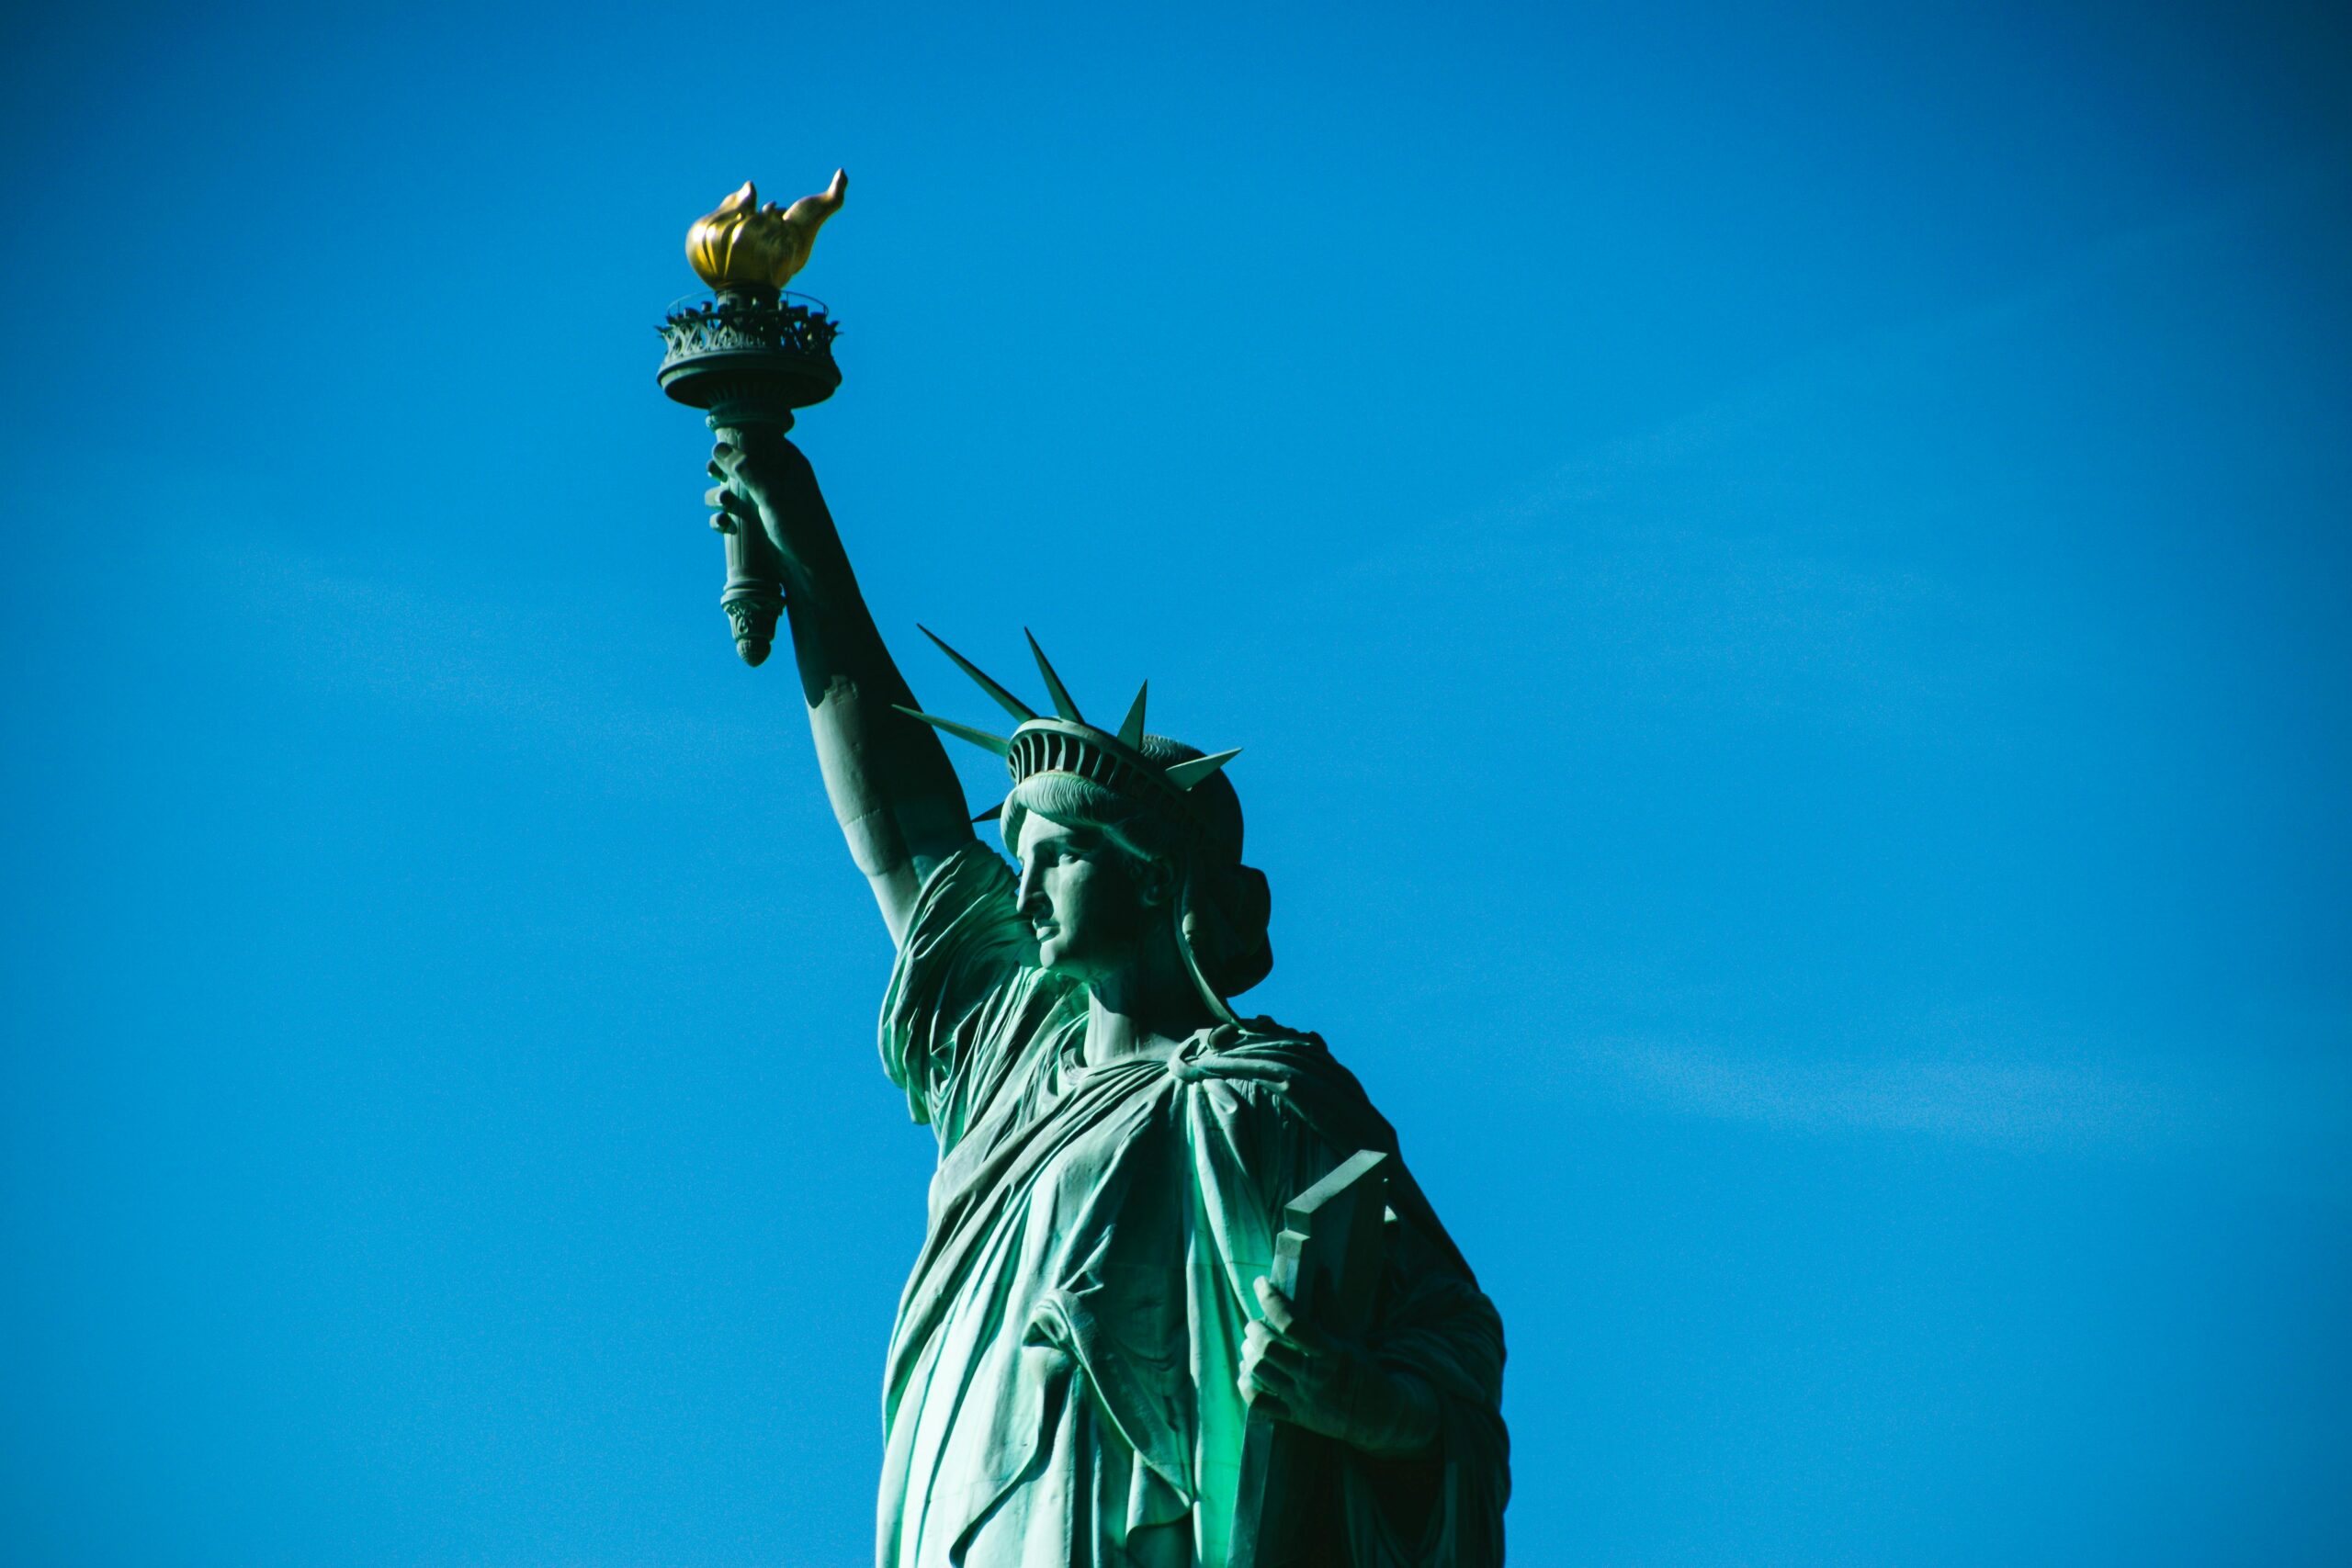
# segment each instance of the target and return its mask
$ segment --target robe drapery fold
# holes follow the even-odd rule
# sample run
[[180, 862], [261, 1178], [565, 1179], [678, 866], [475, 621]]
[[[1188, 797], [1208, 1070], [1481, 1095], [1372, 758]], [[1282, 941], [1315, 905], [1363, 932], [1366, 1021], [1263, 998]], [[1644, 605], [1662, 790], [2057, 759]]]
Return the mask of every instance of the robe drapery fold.
[[[885, 1377], [885, 1465], [876, 1521], [878, 1568], [1224, 1568], [1247, 1410], [1236, 1384], [1255, 1279], [1269, 1271], [1284, 1204], [1360, 1147], [1396, 1153], [1395, 1134], [1319, 1041], [1261, 1021], [1200, 1032], [1172, 1055], [1085, 1065], [1086, 992], [1038, 968], [1004, 861], [976, 842], [937, 867], [921, 893], [885, 998], [879, 1037], [885, 1069], [940, 1143], [924, 1245], [901, 1300]], [[1392, 1161], [1386, 1265], [1369, 1348], [1385, 1364], [1420, 1378], [1439, 1393], [1441, 1438], [1428, 1457], [1382, 1462], [1347, 1450], [1331, 1529], [1364, 1568], [1488, 1568], [1500, 1562], [1509, 1460], [1499, 1405], [1503, 1348], [1498, 1317], [1401, 1162]]]

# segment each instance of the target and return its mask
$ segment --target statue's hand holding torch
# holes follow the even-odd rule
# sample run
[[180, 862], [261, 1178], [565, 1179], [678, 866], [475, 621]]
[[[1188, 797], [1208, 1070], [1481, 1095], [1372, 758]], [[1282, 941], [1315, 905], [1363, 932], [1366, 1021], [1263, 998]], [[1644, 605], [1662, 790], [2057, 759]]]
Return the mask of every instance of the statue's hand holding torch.
[[729, 536], [730, 578], [740, 552], [747, 574], [769, 575], [787, 587], [807, 582], [842, 553], [811, 466], [795, 444], [773, 426], [720, 429], [707, 472], [716, 480], [704, 498], [714, 510], [712, 527]]

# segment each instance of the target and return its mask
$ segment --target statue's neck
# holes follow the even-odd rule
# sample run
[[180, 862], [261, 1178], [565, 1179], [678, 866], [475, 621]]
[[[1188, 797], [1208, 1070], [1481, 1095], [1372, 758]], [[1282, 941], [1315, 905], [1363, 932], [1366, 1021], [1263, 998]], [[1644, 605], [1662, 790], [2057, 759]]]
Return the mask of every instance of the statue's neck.
[[1202, 1028], [1216, 1022], [1194, 985], [1170, 934], [1148, 946], [1136, 963], [1091, 985], [1090, 1018], [1084, 1055], [1089, 1066], [1099, 1066], [1138, 1055], [1161, 1055]]

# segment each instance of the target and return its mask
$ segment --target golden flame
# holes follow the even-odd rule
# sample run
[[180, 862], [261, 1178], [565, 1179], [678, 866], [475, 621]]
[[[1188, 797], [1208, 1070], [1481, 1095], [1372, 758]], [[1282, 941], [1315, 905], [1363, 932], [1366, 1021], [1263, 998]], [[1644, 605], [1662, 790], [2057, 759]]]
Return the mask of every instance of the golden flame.
[[763, 285], [781, 288], [808, 263], [819, 228], [842, 205], [846, 187], [845, 174], [838, 169], [825, 193], [801, 198], [785, 210], [773, 202], [760, 206], [754, 184], [748, 181], [714, 211], [694, 222], [684, 242], [691, 265], [707, 286], [716, 288]]

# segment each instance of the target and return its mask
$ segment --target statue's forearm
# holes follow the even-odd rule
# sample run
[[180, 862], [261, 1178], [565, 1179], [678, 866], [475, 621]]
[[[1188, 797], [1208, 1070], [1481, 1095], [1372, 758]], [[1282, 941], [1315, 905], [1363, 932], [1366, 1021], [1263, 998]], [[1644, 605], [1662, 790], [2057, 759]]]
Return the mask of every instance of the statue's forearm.
[[1436, 1445], [1441, 1430], [1440, 1399], [1434, 1388], [1418, 1374], [1366, 1361], [1349, 1394], [1351, 1445], [1379, 1458], [1411, 1458], [1424, 1456]]
[[792, 529], [793, 558], [785, 569], [786, 608], [797, 665], [827, 793], [856, 863], [872, 884], [895, 939], [902, 934], [904, 919], [930, 867], [973, 838], [961, 789], [941, 744], [928, 728], [897, 711], [897, 705], [914, 706], [914, 698], [883, 642], [821, 500], [816, 500]]

